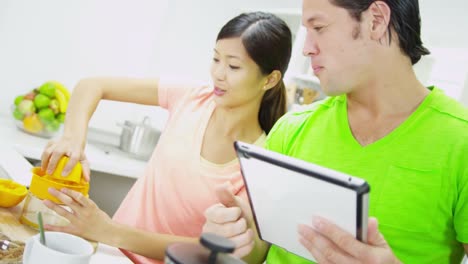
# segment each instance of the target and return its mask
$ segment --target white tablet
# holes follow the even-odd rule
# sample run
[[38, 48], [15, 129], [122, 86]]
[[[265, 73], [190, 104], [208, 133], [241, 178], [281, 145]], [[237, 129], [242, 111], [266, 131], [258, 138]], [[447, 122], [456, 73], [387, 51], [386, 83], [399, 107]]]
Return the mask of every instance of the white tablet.
[[299, 224], [311, 225], [314, 216], [321, 216], [333, 222], [365, 243], [367, 236], [368, 200], [369, 186], [365, 180], [342, 173], [258, 147], [253, 145], [237, 141], [235, 147], [240, 163], [242, 172], [258, 232], [261, 239], [307, 259], [314, 260], [310, 252], [305, 249], [300, 243], [297, 228]]

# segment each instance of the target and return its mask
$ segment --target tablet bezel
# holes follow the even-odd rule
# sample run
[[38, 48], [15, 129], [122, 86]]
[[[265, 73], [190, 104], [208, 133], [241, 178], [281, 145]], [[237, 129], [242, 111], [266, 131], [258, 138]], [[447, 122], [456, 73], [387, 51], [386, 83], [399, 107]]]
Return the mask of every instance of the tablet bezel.
[[367, 242], [368, 199], [368, 194], [370, 191], [370, 187], [366, 181], [360, 178], [346, 174], [310, 163], [303, 160], [298, 159], [265, 149], [254, 145], [239, 141], [235, 141], [234, 144], [241, 168], [241, 172], [245, 185], [258, 234], [261, 239], [270, 243], [272, 242], [263, 239], [252, 200], [250, 199], [251, 195], [242, 164], [242, 159], [254, 158], [274, 165], [280, 167], [297, 172], [305, 176], [312, 177], [352, 190], [356, 193], [357, 202], [356, 223], [356, 238], [363, 242]]

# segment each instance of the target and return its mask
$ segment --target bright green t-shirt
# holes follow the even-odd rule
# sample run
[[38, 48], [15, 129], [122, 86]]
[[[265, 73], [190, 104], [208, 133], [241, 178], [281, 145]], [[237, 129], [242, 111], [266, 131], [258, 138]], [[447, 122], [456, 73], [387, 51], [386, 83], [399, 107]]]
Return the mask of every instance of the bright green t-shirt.
[[[269, 134], [266, 145], [268, 149], [366, 179], [370, 186], [369, 215], [377, 217], [381, 231], [397, 257], [405, 263], [460, 263], [464, 254], [463, 243], [468, 243], [468, 110], [436, 88], [430, 87], [431, 92], [414, 112], [398, 127], [384, 137], [366, 146], [362, 146], [355, 140], [349, 127], [346, 103], [346, 96], [332, 97], [313, 105], [311, 109], [287, 115], [280, 119]], [[276, 246], [271, 246], [267, 258], [267, 264], [286, 263], [311, 263]]]

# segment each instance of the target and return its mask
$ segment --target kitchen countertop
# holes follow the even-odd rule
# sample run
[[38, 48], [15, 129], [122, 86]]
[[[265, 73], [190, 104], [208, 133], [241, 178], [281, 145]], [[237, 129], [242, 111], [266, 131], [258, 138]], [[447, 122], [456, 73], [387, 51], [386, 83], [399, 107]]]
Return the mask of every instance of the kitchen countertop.
[[[132, 158], [127, 154], [118, 149], [118, 135], [102, 132], [89, 128], [88, 138], [88, 142], [85, 149], [85, 153], [90, 163], [91, 170], [125, 177], [136, 178], [143, 174], [147, 162]], [[10, 151], [8, 152], [4, 149], [13, 149], [28, 159], [40, 160], [43, 151], [46, 145], [51, 139], [47, 139], [27, 134], [16, 127], [11, 117], [6, 115], [0, 115], [0, 145], [2, 146], [5, 156], [10, 156]], [[16, 174], [9, 171], [10, 176]], [[56, 137], [60, 136], [62, 132], [59, 132]]]
[[[32, 236], [38, 232], [23, 225], [17, 220], [21, 212], [23, 202], [18, 205], [12, 208], [4, 208], [0, 207], [0, 232], [8, 236], [10, 239], [19, 241], [26, 242], [28, 238]], [[116, 248], [102, 243], [98, 243], [96, 251], [91, 258], [90, 264], [112, 263], [118, 264], [123, 263], [121, 264], [133, 263], [121, 252]]]

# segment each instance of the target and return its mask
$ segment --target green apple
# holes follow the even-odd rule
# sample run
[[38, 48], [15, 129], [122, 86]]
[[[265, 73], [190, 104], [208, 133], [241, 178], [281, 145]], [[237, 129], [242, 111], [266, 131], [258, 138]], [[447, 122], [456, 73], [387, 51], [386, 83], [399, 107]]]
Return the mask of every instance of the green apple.
[[57, 119], [60, 123], [64, 123], [65, 119], [65, 115], [66, 117], [65, 113], [61, 113], [56, 116], [56, 121]]
[[13, 115], [15, 119], [19, 120], [23, 120], [24, 116], [23, 112], [22, 114], [21, 111], [17, 108], [15, 108], [13, 112]]
[[55, 96], [55, 94], [56, 88], [54, 84], [50, 82], [46, 82], [38, 88], [39, 93], [47, 96], [50, 98], [54, 98]]
[[35, 98], [34, 99], [34, 103], [36, 107], [37, 108], [39, 109], [48, 107], [50, 103], [51, 99], [47, 96], [43, 94], [37, 94]]
[[42, 108], [38, 113], [38, 115], [40, 119], [43, 123], [49, 123], [55, 120], [55, 115], [51, 108]]
[[17, 107], [22, 100], [23, 102], [24, 96], [23, 95], [19, 95], [21, 96], [17, 96], [14, 101], [14, 103]]
[[55, 119], [51, 121], [45, 125], [45, 127], [46, 131], [50, 132], [54, 132], [58, 130], [60, 127], [60, 122], [57, 120]]

